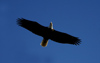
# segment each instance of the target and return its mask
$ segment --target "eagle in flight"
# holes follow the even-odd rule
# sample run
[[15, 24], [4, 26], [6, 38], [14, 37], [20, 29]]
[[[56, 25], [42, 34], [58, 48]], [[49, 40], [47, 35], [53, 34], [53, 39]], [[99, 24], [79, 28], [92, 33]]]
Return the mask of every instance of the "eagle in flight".
[[70, 35], [66, 33], [60, 32], [53, 29], [53, 23], [51, 22], [49, 26], [50, 27], [47, 27], [43, 26], [38, 23], [34, 21], [32, 21], [22, 18], [18, 18], [17, 20], [17, 24], [20, 26], [25, 28], [33, 33], [43, 37], [43, 39], [40, 45], [44, 47], [46, 47], [48, 43], [49, 38], [50, 39], [54, 41], [59, 43], [68, 44], [79, 45], [81, 41], [79, 41], [81, 40], [77, 38], [79, 37], [75, 37]]

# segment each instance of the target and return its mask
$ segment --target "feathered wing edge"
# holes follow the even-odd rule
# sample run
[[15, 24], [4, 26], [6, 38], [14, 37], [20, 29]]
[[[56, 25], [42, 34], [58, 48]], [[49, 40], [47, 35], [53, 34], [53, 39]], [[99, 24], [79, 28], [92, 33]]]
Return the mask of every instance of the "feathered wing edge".
[[59, 43], [68, 44], [78, 45], [82, 42], [81, 41], [78, 37], [75, 37], [66, 33], [63, 33], [55, 30], [53, 31], [52, 32], [52, 33], [50, 37], [50, 39], [54, 41]]
[[76, 45], [77, 45], [81, 44], [81, 40], [77, 37], [74, 37], [75, 40], [73, 44]]
[[17, 24], [20, 26], [22, 26], [22, 22], [26, 19], [22, 18], [18, 18], [17, 20]]
[[75, 43], [75, 45], [77, 45], [81, 44], [81, 39], [80, 39], [77, 37], [76, 36], [77, 39]]
[[[35, 34], [43, 37], [47, 37], [48, 33], [49, 32], [47, 27], [43, 26], [38, 23], [34, 21], [27, 20], [23, 18], [19, 19], [21, 18], [17, 19], [17, 24], [22, 27], [30, 31]], [[40, 33], [40, 31], [41, 31], [41, 32]]]

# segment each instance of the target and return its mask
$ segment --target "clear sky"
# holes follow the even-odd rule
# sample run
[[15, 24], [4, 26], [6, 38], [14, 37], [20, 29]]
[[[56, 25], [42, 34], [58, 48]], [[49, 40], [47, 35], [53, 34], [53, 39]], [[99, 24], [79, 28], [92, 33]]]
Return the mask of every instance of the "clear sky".
[[[0, 63], [100, 63], [100, 0], [0, 0]], [[78, 46], [67, 44], [63, 44], [57, 43], [53, 41], [49, 40], [48, 46], [44, 48], [45, 47], [40, 46], [40, 44], [43, 38], [39, 36], [34, 34], [27, 30], [21, 27], [16, 24], [16, 19], [18, 18], [24, 18], [30, 20], [36, 21], [44, 26], [49, 26], [49, 25], [52, 20], [54, 27], [54, 29], [59, 31], [67, 33], [76, 37], [78, 37], [81, 39], [82, 43]]]

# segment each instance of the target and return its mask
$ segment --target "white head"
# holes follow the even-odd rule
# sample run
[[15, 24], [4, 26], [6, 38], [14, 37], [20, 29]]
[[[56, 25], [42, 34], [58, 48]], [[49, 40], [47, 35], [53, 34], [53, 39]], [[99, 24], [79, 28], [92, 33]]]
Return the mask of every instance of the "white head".
[[51, 22], [48, 28], [54, 29], [53, 28], [53, 23]]

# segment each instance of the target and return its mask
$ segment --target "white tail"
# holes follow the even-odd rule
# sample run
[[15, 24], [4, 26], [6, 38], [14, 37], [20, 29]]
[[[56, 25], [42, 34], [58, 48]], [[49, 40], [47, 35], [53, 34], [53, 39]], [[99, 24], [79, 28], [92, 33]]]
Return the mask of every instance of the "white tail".
[[43, 47], [46, 47], [48, 43], [48, 39], [44, 39], [44, 37], [40, 45]]

